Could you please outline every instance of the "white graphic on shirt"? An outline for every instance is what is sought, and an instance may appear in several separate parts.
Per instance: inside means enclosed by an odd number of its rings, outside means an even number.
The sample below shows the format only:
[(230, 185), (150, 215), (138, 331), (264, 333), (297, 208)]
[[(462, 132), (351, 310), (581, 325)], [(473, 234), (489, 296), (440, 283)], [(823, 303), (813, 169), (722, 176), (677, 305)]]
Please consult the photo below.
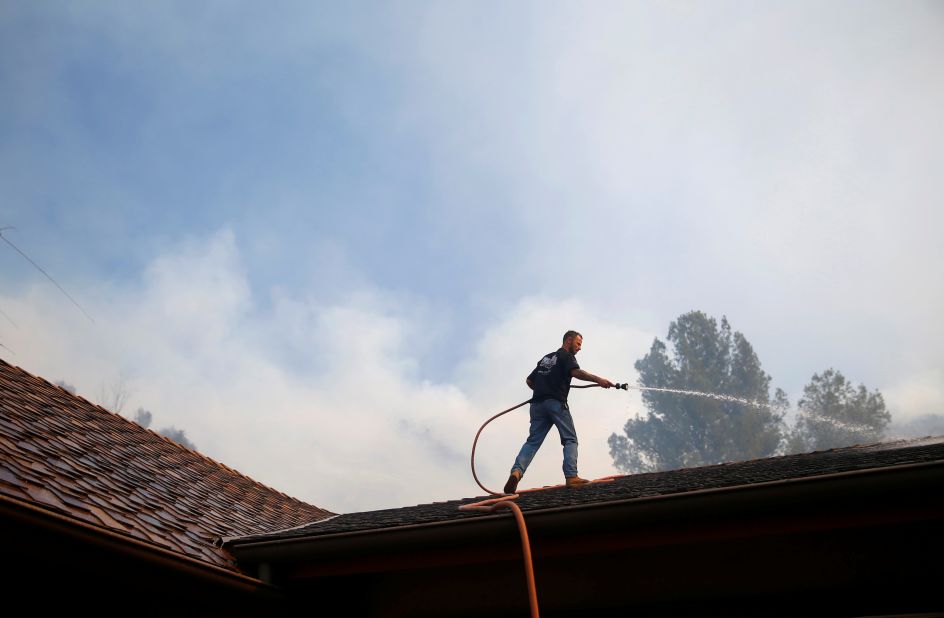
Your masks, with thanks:
[(539, 363), (538, 372), (542, 374), (546, 374), (550, 372), (553, 367), (556, 366), (557, 360), (557, 354), (551, 354), (544, 357)]

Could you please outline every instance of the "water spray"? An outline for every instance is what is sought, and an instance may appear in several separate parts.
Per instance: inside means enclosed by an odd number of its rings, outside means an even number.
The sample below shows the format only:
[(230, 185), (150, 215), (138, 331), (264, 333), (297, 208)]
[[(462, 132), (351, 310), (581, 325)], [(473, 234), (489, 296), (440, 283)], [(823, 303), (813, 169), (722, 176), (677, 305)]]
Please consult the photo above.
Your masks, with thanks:
[[(771, 408), (770, 404), (736, 397), (728, 395), (687, 390), (656, 387), (638, 386), (630, 385), (627, 383), (616, 383), (611, 388), (622, 390), (651, 391), (677, 394), (707, 398), (759, 408)], [(600, 384), (589, 384), (585, 385), (574, 385), (570, 388), (589, 388), (600, 387)]]

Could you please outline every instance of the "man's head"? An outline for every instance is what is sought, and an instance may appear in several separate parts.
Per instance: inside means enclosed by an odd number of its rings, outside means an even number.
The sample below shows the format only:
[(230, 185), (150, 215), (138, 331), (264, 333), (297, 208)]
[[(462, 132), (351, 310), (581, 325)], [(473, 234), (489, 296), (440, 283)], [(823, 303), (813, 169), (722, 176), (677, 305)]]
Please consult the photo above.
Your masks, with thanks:
[(582, 348), (582, 336), (578, 331), (570, 330), (564, 334), (563, 339), (562, 348), (568, 352), (575, 355)]

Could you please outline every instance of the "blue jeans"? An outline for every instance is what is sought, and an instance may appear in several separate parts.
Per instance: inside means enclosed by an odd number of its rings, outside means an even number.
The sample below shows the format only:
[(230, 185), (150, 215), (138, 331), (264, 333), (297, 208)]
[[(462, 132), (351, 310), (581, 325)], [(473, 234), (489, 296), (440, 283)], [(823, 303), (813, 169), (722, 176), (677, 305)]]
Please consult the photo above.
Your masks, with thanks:
[(547, 399), (540, 402), (533, 402), (530, 406), (530, 428), (529, 435), (518, 455), (512, 468), (512, 473), (516, 470), (520, 472), (522, 476), (540, 447), (551, 427), (556, 426), (558, 430), (563, 448), (563, 471), (565, 477), (577, 477), (577, 461), (578, 443), (572, 417), (568, 408), (561, 402), (555, 399)]

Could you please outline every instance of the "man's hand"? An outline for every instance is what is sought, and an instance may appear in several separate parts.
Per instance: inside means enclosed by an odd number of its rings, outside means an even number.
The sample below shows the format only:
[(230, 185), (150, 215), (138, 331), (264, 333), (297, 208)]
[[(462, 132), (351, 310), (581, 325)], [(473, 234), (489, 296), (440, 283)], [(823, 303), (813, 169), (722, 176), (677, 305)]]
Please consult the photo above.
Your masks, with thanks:
[(596, 381), (597, 384), (602, 387), (607, 389), (612, 387), (613, 383), (607, 379), (603, 378), (598, 378)]

